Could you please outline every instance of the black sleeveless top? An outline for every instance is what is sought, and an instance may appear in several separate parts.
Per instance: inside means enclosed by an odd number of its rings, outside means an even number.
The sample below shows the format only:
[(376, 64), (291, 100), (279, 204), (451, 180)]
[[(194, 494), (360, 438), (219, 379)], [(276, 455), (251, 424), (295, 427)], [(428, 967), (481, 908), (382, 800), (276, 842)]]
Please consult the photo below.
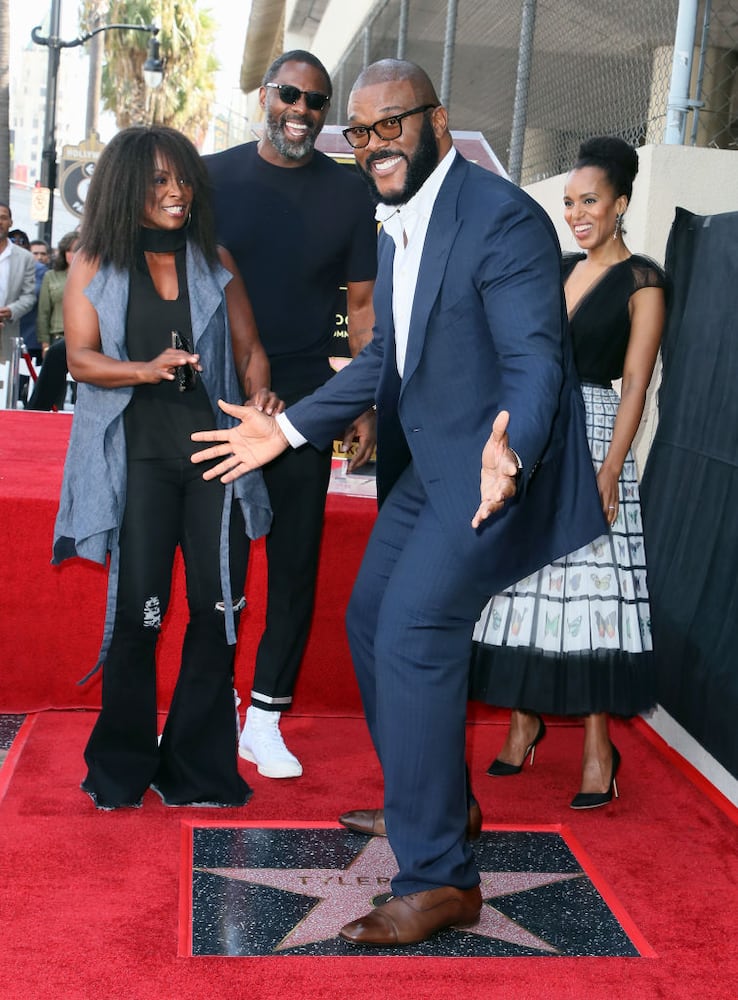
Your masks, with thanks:
[[(192, 349), (192, 337), (190, 310), (185, 261), (186, 235), (180, 231), (172, 234), (143, 229), (141, 245), (135, 266), (131, 270), (126, 326), (126, 348), (130, 360), (150, 361), (172, 344), (172, 332), (176, 330)], [(203, 446), (190, 440), (192, 431), (215, 428), (214, 416), (202, 379), (198, 376), (193, 391), (180, 391), (177, 380), (136, 386), (124, 415), (128, 459), (187, 458)], [(144, 249), (165, 252), (174, 250), (179, 292), (175, 301), (162, 299), (155, 287), (144, 258)]]

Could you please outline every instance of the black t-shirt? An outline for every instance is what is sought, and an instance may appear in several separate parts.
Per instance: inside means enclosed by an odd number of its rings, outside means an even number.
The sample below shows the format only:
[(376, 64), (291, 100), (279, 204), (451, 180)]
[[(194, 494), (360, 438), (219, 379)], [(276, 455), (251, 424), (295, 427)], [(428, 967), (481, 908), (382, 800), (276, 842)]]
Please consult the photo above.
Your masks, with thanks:
[(355, 171), (316, 151), (307, 165), (293, 168), (276, 166), (259, 157), (255, 141), (204, 158), (212, 183), (218, 241), (232, 253), (247, 289), (253, 307), (259, 334), (271, 363), (273, 389), (289, 402), (311, 391), (331, 376), (328, 360), (342, 284), (374, 280), (376, 274), (376, 223), (367, 185)]

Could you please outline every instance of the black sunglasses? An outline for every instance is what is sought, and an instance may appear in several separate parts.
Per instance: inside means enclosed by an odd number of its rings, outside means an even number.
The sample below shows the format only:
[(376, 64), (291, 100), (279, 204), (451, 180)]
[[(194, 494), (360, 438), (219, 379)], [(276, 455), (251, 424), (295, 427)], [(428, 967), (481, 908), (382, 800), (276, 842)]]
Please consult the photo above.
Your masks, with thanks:
[(353, 148), (363, 148), (367, 146), (370, 140), (370, 134), (372, 130), (381, 140), (388, 140), (400, 137), (402, 133), (402, 119), (432, 109), (439, 105), (426, 104), (396, 115), (391, 116), (377, 121), (371, 125), (357, 125), (342, 130), (342, 134)]
[(274, 82), (269, 82), (264, 86), (278, 90), (280, 99), (286, 104), (293, 105), (297, 103), (302, 95), (305, 99), (305, 104), (308, 109), (316, 112), (323, 110), (330, 100), (329, 96), (320, 92), (314, 91), (304, 91), (295, 86), (287, 84), (281, 84)]

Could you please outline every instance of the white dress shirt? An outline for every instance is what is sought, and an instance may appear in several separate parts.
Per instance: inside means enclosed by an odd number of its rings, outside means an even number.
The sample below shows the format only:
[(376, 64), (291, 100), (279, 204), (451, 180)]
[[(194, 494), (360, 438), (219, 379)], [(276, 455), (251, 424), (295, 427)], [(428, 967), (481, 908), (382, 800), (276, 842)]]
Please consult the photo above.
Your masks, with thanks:
[[(410, 321), (422, 254), (428, 227), (437, 196), (456, 155), (456, 150), (452, 146), (415, 195), (406, 203), (398, 207), (380, 203), (377, 207), (375, 216), (395, 244), (392, 302), (396, 350), (396, 361), (398, 372), (402, 378), (407, 349)], [(298, 447), (306, 443), (306, 439), (291, 423), (285, 414), (281, 412), (275, 419), (292, 447)]]
[(6, 305), (8, 296), (9, 274), (10, 267), (9, 261), (12, 251), (11, 241), (8, 240), (4, 249), (0, 255), (0, 306)]
[(395, 244), (392, 303), (396, 350), (396, 359), (398, 374), (403, 376), (410, 322), (420, 265), (428, 227), (437, 196), (456, 155), (456, 150), (452, 147), (440, 162), (416, 194), (405, 204), (398, 207), (381, 204), (377, 207), (376, 217)]

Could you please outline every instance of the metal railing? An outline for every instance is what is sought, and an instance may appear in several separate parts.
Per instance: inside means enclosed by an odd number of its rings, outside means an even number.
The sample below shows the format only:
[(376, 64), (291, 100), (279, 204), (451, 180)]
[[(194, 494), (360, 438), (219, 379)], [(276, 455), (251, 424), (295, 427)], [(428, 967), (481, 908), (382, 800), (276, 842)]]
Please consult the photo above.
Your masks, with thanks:
[(18, 337), (6, 337), (0, 356), (0, 409), (17, 409), (19, 399), (20, 361), (23, 348), (22, 339)]

